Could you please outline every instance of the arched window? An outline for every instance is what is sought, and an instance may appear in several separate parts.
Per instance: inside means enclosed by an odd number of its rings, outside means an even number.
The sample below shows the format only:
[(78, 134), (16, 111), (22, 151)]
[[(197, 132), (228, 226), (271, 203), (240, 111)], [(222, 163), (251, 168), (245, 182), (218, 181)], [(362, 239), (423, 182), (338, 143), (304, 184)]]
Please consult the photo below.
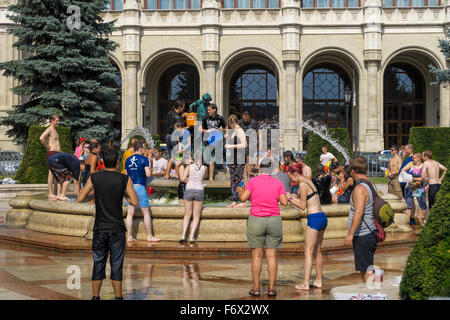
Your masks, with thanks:
[(161, 77), (159, 81), (158, 92), (158, 133), (162, 138), (167, 132), (167, 114), (172, 108), (176, 101), (180, 99), (186, 101), (186, 109), (189, 104), (200, 98), (199, 89), (199, 75), (196, 68), (194, 66), (186, 64), (178, 64), (167, 69)]
[(279, 109), (277, 103), (277, 79), (273, 72), (261, 65), (248, 65), (241, 68), (232, 76), (230, 84), (229, 114), (236, 113), (239, 115), (244, 111), (249, 111), (252, 118), (259, 122), (263, 121), (268, 122), (273, 121), (278, 122)]
[(111, 124), (112, 128), (116, 130), (120, 133), (122, 128), (122, 79), (121, 72), (119, 68), (116, 63), (112, 60), (110, 60), (111, 65), (115, 68), (115, 75), (112, 83), (109, 83), (109, 86), (113, 88), (117, 88), (117, 92), (118, 98), (115, 104), (110, 106), (110, 112), (114, 114), (114, 118), (111, 120)]
[[(314, 120), (331, 128), (346, 127), (346, 110), (344, 92), (346, 87), (351, 88), (351, 83), (346, 73), (336, 66), (332, 65), (319, 65), (306, 74), (303, 81), (303, 120)], [(350, 128), (348, 128), (351, 134), (351, 121), (349, 123)], [(351, 119), (351, 112), (349, 118)]]
[(384, 76), (384, 137), (385, 149), (394, 144), (398, 146), (408, 144), (410, 128), (414, 126), (423, 126), (425, 123), (425, 83), (423, 78), (419, 71), (411, 65), (403, 63), (397, 63), (387, 66)]

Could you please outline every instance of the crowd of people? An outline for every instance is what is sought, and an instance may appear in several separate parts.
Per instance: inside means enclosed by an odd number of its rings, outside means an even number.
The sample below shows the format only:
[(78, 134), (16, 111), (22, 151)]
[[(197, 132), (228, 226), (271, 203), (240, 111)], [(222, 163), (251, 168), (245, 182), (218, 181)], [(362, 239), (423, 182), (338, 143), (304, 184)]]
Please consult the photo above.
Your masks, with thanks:
[[(426, 223), (430, 211), (434, 204), (436, 195), (439, 190), (447, 170), (445, 166), (432, 159), (432, 151), (428, 150), (421, 152), (414, 152), (414, 146), (411, 144), (399, 147), (395, 145), (391, 146), (390, 150), (393, 156), (389, 161), (389, 167), (387, 175), (389, 178), (388, 192), (403, 198), (408, 206), (405, 212), (410, 218), (410, 225), (416, 224), (415, 217), (422, 226)], [(417, 199), (418, 209), (414, 200), (414, 199)]]
[[(205, 157), (204, 150), (220, 138), (216, 131), (220, 131), (227, 142), (223, 144), (226, 165), (229, 173), (232, 198), (229, 207), (245, 207), (248, 200), (251, 206), (247, 226), (247, 240), (252, 252), (252, 263), (253, 287), (248, 294), (255, 296), (261, 296), (260, 279), (263, 253), (267, 257), (269, 280), (268, 296), (277, 296), (275, 286), (277, 271), (276, 250), (282, 247), (283, 236), (280, 206), (292, 205), (307, 212), (307, 225), (305, 235), (305, 256), (304, 281), (294, 287), (299, 290), (309, 290), (311, 286), (322, 288), (323, 261), (321, 247), (328, 220), (322, 205), (344, 203), (349, 203), (348, 233), (344, 240), (344, 245), (353, 246), (356, 270), (361, 272), (363, 280), (367, 281), (369, 276), (368, 267), (372, 266), (378, 239), (375, 232), (372, 187), (367, 177), (368, 161), (362, 157), (354, 157), (345, 165), (339, 164), (336, 157), (324, 146), (314, 174), (301, 155), (296, 155), (291, 151), (284, 151), (281, 159), (269, 149), (262, 154), (253, 152), (249, 146), (256, 141), (259, 148), (262, 140), (257, 125), (248, 112), (244, 112), (240, 120), (234, 113), (226, 120), (217, 113), (217, 106), (210, 104), (196, 103), (207, 109), (202, 121), (197, 123), (205, 142), (199, 150), (192, 147), (195, 128), (185, 124), (184, 101), (178, 101), (168, 116), (168, 133), (165, 139), (168, 157), (164, 158), (162, 148), (148, 148), (146, 141), (133, 138), (123, 156), (119, 155), (120, 143), (115, 143), (102, 152), (98, 141), (80, 138), (74, 154), (62, 153), (56, 128), (59, 124), (59, 116), (51, 116), (50, 125), (40, 138), (47, 151), (49, 199), (67, 200), (66, 193), (72, 177), (79, 202), (90, 201), (96, 205), (93, 246), (94, 265), (93, 284), (94, 298), (98, 299), (102, 281), (105, 277), (105, 265), (109, 251), (111, 256), (111, 277), (117, 298), (121, 299), (121, 286), (122, 268), (126, 243), (134, 242), (133, 233), (133, 218), (136, 206), (141, 208), (148, 242), (160, 241), (153, 233), (149, 205), (149, 195), (154, 191), (148, 184), (153, 179), (179, 179), (178, 196), (185, 213), (179, 242), (196, 242), (204, 198), (204, 179), (213, 180), (217, 154), (211, 152)], [(401, 148), (391, 147), (392, 157), (389, 161), (389, 192), (403, 197), (408, 205), (406, 212), (413, 220), (416, 209), (421, 224), (425, 222), (446, 171), (446, 167), (432, 159), (432, 152), (414, 153), (412, 144)], [(122, 198), (127, 200), (127, 216), (124, 223), (122, 212)], [(316, 276), (314, 283), (310, 284), (311, 270), (315, 262)], [(414, 197), (418, 200), (419, 210), (415, 206)], [(52, 188), (56, 180), (58, 189)], [(253, 138), (246, 133), (249, 128)]]

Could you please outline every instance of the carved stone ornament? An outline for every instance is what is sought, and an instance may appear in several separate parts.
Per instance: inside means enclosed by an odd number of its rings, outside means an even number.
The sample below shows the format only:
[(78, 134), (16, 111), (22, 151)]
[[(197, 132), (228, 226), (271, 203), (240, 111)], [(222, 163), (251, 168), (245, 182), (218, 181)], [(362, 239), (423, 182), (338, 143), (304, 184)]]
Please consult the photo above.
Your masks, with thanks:
[(0, 0), (0, 7), (9, 7), (7, 6), (12, 5), (17, 4), (17, 0)]

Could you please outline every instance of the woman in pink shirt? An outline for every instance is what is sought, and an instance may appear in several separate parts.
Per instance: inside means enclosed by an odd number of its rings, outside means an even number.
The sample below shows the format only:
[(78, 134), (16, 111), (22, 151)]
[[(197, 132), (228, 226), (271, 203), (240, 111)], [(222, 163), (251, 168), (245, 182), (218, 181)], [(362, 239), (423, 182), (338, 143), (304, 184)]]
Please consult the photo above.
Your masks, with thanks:
[(253, 286), (249, 293), (252, 296), (261, 296), (260, 281), (260, 276), (262, 265), (262, 259), (265, 246), (267, 259), (269, 278), (268, 296), (272, 297), (276, 296), (275, 284), (276, 280), (277, 268), (276, 249), (281, 248), (283, 236), (282, 235), (282, 222), (280, 214), (279, 202), (285, 207), (288, 203), (285, 190), (281, 182), (277, 179), (271, 176), (272, 169), (279, 168), (275, 163), (273, 167), (270, 159), (264, 159), (260, 166), (261, 170), (261, 175), (250, 179), (245, 188), (245, 190), (241, 187), (237, 189), (241, 201), (245, 201), (250, 200), (251, 204), (250, 215), (247, 222), (247, 235), (248, 245), (252, 250), (252, 264)]

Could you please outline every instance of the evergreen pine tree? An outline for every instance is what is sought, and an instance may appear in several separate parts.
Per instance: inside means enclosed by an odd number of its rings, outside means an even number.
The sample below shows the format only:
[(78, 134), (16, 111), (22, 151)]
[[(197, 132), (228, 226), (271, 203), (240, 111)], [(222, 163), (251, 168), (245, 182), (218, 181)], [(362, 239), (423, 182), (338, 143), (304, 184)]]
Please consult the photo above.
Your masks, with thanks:
[[(432, 65), (430, 67), (431, 74), (432, 73), (437, 81), (432, 84), (437, 85), (447, 85), (450, 81), (450, 70), (448, 69), (444, 69), (442, 70)], [(446, 59), (450, 58), (450, 28), (446, 28), (445, 31), (446, 37), (445, 41), (444, 39), (440, 39), (439, 42), (439, 46), (440, 50), (444, 55)]]
[(12, 89), (13, 93), (23, 97), (26, 102), (13, 107), (6, 117), (0, 119), (0, 124), (11, 127), (6, 133), (17, 143), (25, 143), (30, 125), (42, 124), (52, 114), (60, 114), (61, 124), (71, 128), (73, 140), (82, 136), (88, 139), (94, 137), (102, 141), (115, 138), (119, 132), (110, 126), (114, 115), (111, 111), (118, 98), (118, 91), (114, 84), (115, 69), (111, 62), (108, 54), (117, 48), (118, 44), (107, 38), (114, 30), (114, 21), (105, 23), (99, 15), (105, 8), (109, 0), (19, 0), (16, 5), (11, 5), (8, 9), (12, 14), (7, 17), (19, 26), (10, 31), (18, 38), (14, 45), (23, 55), (22, 59), (0, 63), (0, 70), (4, 70), (3, 76), (14, 77), (20, 84)]

